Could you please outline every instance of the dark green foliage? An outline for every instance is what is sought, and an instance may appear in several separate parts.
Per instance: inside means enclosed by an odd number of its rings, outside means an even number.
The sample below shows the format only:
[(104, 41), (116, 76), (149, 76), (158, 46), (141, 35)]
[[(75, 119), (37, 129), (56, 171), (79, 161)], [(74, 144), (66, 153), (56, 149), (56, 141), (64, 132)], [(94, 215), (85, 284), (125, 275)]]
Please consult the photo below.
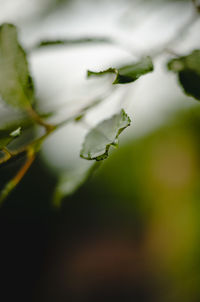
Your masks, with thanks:
[(188, 95), (192, 96), (198, 100), (200, 100), (200, 50), (194, 50), (191, 54), (171, 60), (168, 64), (168, 69), (176, 73), (177, 73), (179, 81), (183, 88), (185, 93)]
[(140, 78), (141, 76), (153, 71), (153, 65), (152, 61), (150, 57), (145, 57), (147, 58), (144, 58), (140, 61), (136, 63), (130, 64), (116, 68), (110, 68), (106, 70), (99, 72), (88, 71), (88, 77), (93, 76), (100, 76), (106, 74), (112, 73), (116, 74), (116, 77), (113, 83), (114, 84), (125, 84), (136, 81), (136, 80)]

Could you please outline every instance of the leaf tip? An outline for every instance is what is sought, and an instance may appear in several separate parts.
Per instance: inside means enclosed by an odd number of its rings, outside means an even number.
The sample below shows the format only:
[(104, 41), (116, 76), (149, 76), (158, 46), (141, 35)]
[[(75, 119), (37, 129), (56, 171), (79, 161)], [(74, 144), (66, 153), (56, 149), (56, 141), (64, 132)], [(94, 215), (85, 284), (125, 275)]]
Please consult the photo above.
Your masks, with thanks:
[(18, 128), (11, 132), (10, 135), (10, 136), (14, 138), (19, 136), (20, 134), (21, 136), (21, 127), (18, 127)]

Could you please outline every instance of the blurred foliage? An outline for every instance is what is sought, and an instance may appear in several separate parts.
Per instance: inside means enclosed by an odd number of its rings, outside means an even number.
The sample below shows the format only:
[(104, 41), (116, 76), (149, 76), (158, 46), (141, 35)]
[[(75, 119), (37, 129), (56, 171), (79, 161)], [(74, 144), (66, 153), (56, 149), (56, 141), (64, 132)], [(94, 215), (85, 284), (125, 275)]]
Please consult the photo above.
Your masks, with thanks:
[(146, 57), (141, 60), (141, 61), (117, 68), (110, 68), (106, 70), (98, 72), (90, 71), (88, 71), (88, 77), (95, 76), (101, 76), (105, 74), (113, 73), (117, 76), (116, 77), (114, 81), (113, 84), (124, 84), (133, 82), (140, 78), (143, 75), (153, 71), (153, 65), (152, 61), (150, 57)]
[[(40, 115), (34, 108), (34, 86), (33, 81), (29, 73), (28, 63), (26, 59), (26, 53), (18, 41), (16, 25), (5, 23), (0, 26), (0, 64), (1, 68), (0, 77), (0, 95), (5, 103), (9, 106), (16, 107), (20, 112), (25, 113), (35, 122), (35, 124), (44, 128), (45, 133), (28, 144), (19, 146), (14, 152), (6, 148), (13, 136), (13, 130), (10, 134), (10, 127), (0, 131), (0, 138), (1, 142), (0, 149), (3, 152), (4, 156), (0, 162), (0, 164), (10, 160), (25, 152), (27, 153), (27, 160), (17, 173), (5, 186), (2, 190), (0, 196), (0, 204), (4, 202), (10, 192), (17, 186), (33, 162), (36, 154), (40, 149), (42, 144), (50, 134), (64, 125), (74, 121), (79, 122), (84, 114), (91, 109), (91, 106), (86, 106), (78, 113), (69, 117), (62, 121), (55, 124), (46, 123), (44, 115)], [(103, 160), (108, 157), (108, 152), (111, 146), (117, 146), (118, 142), (118, 137), (124, 129), (130, 125), (131, 120), (122, 108), (120, 113), (111, 117), (92, 129), (86, 137), (80, 155), (83, 158), (89, 160)], [(109, 68), (109, 71), (116, 73), (116, 78), (113, 84), (126, 84), (130, 82), (134, 82), (142, 76), (153, 70), (153, 64), (149, 56), (137, 62), (127, 66), (123, 66), (118, 70)], [(80, 176), (73, 178), (76, 184), (72, 185), (72, 180), (70, 180), (73, 190), (66, 189), (62, 192), (74, 192), (75, 188), (81, 183)], [(86, 42), (96, 42), (98, 39), (90, 39)], [(92, 106), (98, 105), (99, 101), (93, 103)], [(76, 42), (83, 43), (82, 38)], [(100, 39), (100, 42), (104, 42), (104, 39)], [(83, 179), (86, 178), (84, 172)], [(22, 124), (19, 128), (22, 129)], [(45, 44), (46, 46), (50, 43)]]
[[(149, 301), (198, 301), (200, 297), (199, 285), (200, 279), (200, 264), (199, 260), (200, 250), (199, 214), (200, 184), (200, 162), (199, 158), (200, 144), (199, 138), (200, 124), (200, 110), (197, 106), (193, 108), (174, 113), (163, 126), (149, 134), (125, 144), (107, 160), (93, 179), (88, 181), (86, 185), (81, 187), (74, 195), (65, 199), (59, 212), (52, 211), (49, 206), (49, 200), (52, 195), (56, 179), (37, 159), (31, 171), (4, 205), (1, 211), (1, 221), (32, 222), (40, 223), (41, 230), (48, 229), (50, 239), (47, 251), (49, 257), (45, 261), (48, 268), (43, 275), (45, 283), (41, 285), (38, 295), (43, 297), (42, 301), (63, 301), (61, 297), (78, 301), (87, 301), (88, 294), (92, 294), (93, 299), (101, 298), (105, 289), (105, 302), (108, 297), (108, 292), (111, 297), (118, 296), (120, 302), (128, 296), (141, 302), (139, 296), (148, 297)], [(105, 267), (103, 271), (101, 260), (108, 266), (106, 256), (110, 249), (111, 257), (118, 257), (114, 251), (115, 247), (120, 253), (120, 259), (115, 263), (115, 270), (124, 256), (128, 264), (124, 266), (126, 285), (121, 283), (111, 289), (106, 288), (105, 282), (109, 282)], [(15, 162), (10, 166), (4, 167), (4, 179), (8, 173), (14, 173)], [(94, 280), (101, 272), (104, 276), (103, 280), (98, 279), (94, 293)], [(88, 282), (87, 289), (83, 279), (87, 270)], [(73, 259), (71, 255), (76, 255), (78, 264)], [(114, 270), (113, 266), (109, 266), (110, 274)], [(109, 241), (113, 248), (108, 247)], [(40, 249), (45, 249), (42, 243)], [(142, 273), (142, 280), (138, 277)]]
[(200, 84), (199, 86), (200, 80), (200, 50), (194, 50), (191, 54), (171, 60), (168, 64), (168, 68), (173, 71), (177, 73), (178, 73), (178, 77), (181, 85), (183, 86), (185, 93), (196, 98), (198, 100), (200, 100)]
[(83, 195), (98, 205), (99, 209), (97, 216), (102, 215), (100, 219), (105, 222), (109, 219), (111, 224), (115, 221), (129, 226), (130, 230), (139, 237), (148, 266), (152, 271), (154, 278), (158, 278), (164, 282), (161, 296), (153, 301), (198, 301), (200, 294), (199, 286), (200, 278), (200, 265), (199, 261), (200, 245), (200, 207), (199, 203), (200, 195), (200, 162), (199, 158), (200, 144), (199, 138), (200, 124), (200, 109), (196, 107), (188, 111), (176, 113), (166, 125), (154, 132), (136, 141), (130, 142), (113, 154), (110, 159), (106, 162), (97, 176), (71, 200), (64, 202), (72, 202)]
[(0, 94), (2, 98), (8, 105), (23, 109), (30, 107), (30, 103), (33, 103), (33, 82), (31, 77), (29, 74), (28, 65), (25, 52), (22, 48), (18, 43), (18, 40), (16, 27), (10, 24), (4, 24), (0, 26), (0, 41), (1, 39), (0, 48)]
[[(59, 184), (64, 194), (71, 195), (65, 198), (59, 211), (50, 204), (57, 178), (43, 163), (39, 155), (28, 173), (0, 210), (1, 257), (3, 264), (1, 271), (4, 282), (1, 287), (6, 293), (7, 301), (12, 301), (11, 296), (20, 297), (24, 301), (46, 301), (51, 302), (75, 301), (80, 302), (117, 300), (115, 301), (165, 301), (196, 302), (200, 300), (200, 231), (200, 181), (199, 137), (200, 125), (200, 108), (195, 107), (177, 112), (163, 126), (147, 135), (131, 140), (122, 146), (118, 152), (113, 152), (94, 178), (88, 179), (88, 173), (66, 175)], [(20, 180), (27, 162), (28, 152), (25, 144), (30, 144), (35, 153), (39, 150), (41, 143), (58, 126), (62, 126), (63, 122), (57, 125), (46, 124), (43, 116), (31, 109), (18, 122), (8, 123), (0, 129), (2, 151), (0, 157), (8, 156), (1, 166), (0, 186), (2, 187), (11, 179)], [(13, 41), (8, 32), (1, 41), (1, 56), (4, 60), (0, 62), (1, 66), (0, 77), (3, 84), (0, 88), (4, 101), (12, 105), (15, 100), (20, 110), (21, 106), (20, 98), (10, 100), (10, 89), (20, 93), (26, 91), (27, 86), (23, 86), (24, 82), (30, 84), (26, 61), (23, 51), (16, 40), (16, 33), (13, 26), (4, 25), (4, 30), (13, 29), (15, 53), (10, 53), (9, 43)], [(177, 73), (186, 93), (199, 98), (199, 51), (186, 56), (175, 56), (168, 65), (171, 70)], [(86, 146), (89, 137), (106, 124), (106, 132), (100, 130), (100, 149), (105, 160), (109, 146), (116, 144), (116, 139), (123, 128), (131, 124), (128, 116), (122, 111), (125, 122), (122, 127), (114, 124), (114, 136), (111, 128), (112, 140), (108, 139), (107, 134), (110, 130), (109, 126), (113, 122), (112, 118), (101, 123), (86, 136)], [(61, 5), (72, 1), (46, 1), (46, 6), (39, 17), (49, 14)], [(92, 135), (92, 144), (89, 139), (89, 149), (86, 153), (91, 154), (99, 143), (98, 136)], [(65, 122), (74, 121), (80, 122), (88, 107)], [(22, 126), (22, 135), (6, 148), (19, 126)], [(9, 90), (3, 81), (11, 77), (12, 81), (8, 82)], [(139, 75), (147, 72), (145, 68), (139, 71)], [(198, 54), (198, 60), (194, 59), (194, 54)], [(72, 196), (77, 186), (79, 190)], [(83, 180), (88, 181), (83, 187)], [(141, 5), (147, 1), (140, 0)], [(153, 70), (151, 65), (148, 71)]]

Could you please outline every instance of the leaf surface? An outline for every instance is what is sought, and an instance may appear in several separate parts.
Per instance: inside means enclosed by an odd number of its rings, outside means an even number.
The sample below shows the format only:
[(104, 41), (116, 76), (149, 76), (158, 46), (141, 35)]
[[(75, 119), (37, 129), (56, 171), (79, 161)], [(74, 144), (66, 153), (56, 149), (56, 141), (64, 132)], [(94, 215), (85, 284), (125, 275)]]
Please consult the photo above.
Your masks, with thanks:
[(18, 42), (17, 31), (14, 25), (6, 23), (0, 26), (0, 95), (3, 100), (8, 104), (12, 106), (17, 107), (21, 109), (29, 108), (33, 100), (33, 96), (34, 92), (32, 79), (29, 73), (28, 65), (25, 52)]
[(186, 94), (192, 96), (198, 100), (200, 100), (200, 50), (194, 50), (191, 54), (173, 59), (172, 60), (168, 62), (168, 69), (173, 72), (177, 73), (179, 81), (183, 89)]
[(122, 131), (132, 124), (130, 119), (123, 109), (122, 109), (120, 113), (113, 116), (109, 119), (105, 120), (99, 124), (88, 133), (85, 139), (80, 155), (83, 158), (89, 160), (103, 160), (108, 157), (108, 153), (111, 146), (118, 146), (118, 138)]
[(21, 127), (20, 127), (16, 129), (15, 129), (12, 131), (1, 129), (0, 130), (0, 150), (1, 150), (6, 147), (9, 143), (21, 134)]
[(113, 83), (114, 84), (125, 84), (133, 82), (140, 78), (141, 76), (153, 71), (154, 67), (152, 61), (150, 57), (146, 57), (139, 61), (139, 62), (126, 65), (122, 66), (118, 68), (110, 68), (106, 70), (98, 72), (90, 71), (87, 72), (88, 77), (95, 76), (100, 76), (111, 73), (116, 75), (115, 79)]

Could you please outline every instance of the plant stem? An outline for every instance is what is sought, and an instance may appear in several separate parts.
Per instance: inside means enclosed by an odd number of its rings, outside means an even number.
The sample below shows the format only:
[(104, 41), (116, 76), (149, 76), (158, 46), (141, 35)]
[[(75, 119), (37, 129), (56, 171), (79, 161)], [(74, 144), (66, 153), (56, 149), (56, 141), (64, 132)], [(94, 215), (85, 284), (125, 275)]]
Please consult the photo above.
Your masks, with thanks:
[(2, 158), (2, 162), (5, 161), (6, 161), (12, 157), (12, 155), (10, 151), (5, 147), (1, 150), (3, 151), (5, 155), (3, 159)]
[(28, 110), (27, 111), (30, 117), (38, 124), (44, 127), (46, 130), (48, 132), (54, 129), (55, 126), (47, 123), (43, 121), (43, 120), (35, 110), (31, 107), (30, 107), (26, 109)]
[(1, 192), (0, 197), (0, 204), (1, 206), (3, 202), (11, 192), (18, 184), (26, 173), (32, 164), (35, 158), (35, 153), (33, 149), (31, 147), (27, 152), (27, 160), (20, 170), (17, 173), (14, 178), (9, 181)]
[(25, 152), (29, 152), (30, 149), (34, 150), (34, 153), (36, 153), (39, 151), (42, 144), (45, 139), (53, 132), (60, 127), (55, 126), (52, 126), (47, 130), (45, 134), (31, 142), (31, 143), (22, 147), (16, 151), (14, 151), (10, 152), (7, 148), (3, 148), (3, 150), (5, 154), (4, 159), (3, 157), (0, 161), (0, 165), (8, 161), (8, 160), (13, 158)]

